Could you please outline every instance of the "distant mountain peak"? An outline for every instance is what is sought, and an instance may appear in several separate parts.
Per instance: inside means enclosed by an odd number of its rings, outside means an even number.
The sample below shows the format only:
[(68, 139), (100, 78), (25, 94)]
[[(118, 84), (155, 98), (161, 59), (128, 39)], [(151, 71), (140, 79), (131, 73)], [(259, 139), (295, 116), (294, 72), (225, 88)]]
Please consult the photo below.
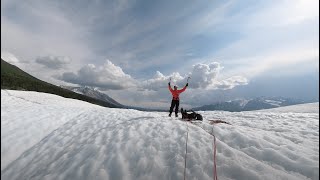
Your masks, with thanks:
[(88, 86), (86, 85), (84, 86), (78, 87), (82, 89), (89, 90), (98, 91), (98, 88), (96, 87)]
[(112, 98), (106, 94), (102, 92), (99, 91), (98, 88), (90, 86), (82, 86), (78, 87), (74, 86), (60, 86), (66, 89), (70, 90), (79, 94), (83, 94), (83, 95), (87, 96), (100, 100), (110, 103), (119, 107), (123, 107), (125, 106), (121, 104), (116, 101)]

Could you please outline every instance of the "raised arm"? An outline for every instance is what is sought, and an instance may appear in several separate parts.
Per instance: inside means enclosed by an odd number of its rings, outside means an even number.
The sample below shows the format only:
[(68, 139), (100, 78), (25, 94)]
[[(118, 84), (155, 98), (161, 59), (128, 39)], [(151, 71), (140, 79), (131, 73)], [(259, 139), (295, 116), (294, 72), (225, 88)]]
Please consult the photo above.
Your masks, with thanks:
[(188, 85), (188, 82), (185, 87), (183, 89), (179, 90), (178, 89), (178, 93), (181, 93), (185, 91)]
[(169, 91), (172, 92), (174, 90), (171, 88), (170, 81), (168, 84)]

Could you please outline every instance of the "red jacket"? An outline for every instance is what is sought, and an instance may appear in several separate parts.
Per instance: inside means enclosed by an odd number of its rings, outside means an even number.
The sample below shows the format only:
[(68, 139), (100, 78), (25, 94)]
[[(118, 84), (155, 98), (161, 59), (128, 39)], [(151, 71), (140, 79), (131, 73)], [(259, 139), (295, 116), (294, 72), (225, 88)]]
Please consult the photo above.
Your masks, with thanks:
[(173, 97), (173, 100), (179, 100), (179, 94), (185, 91), (187, 87), (186, 85), (183, 89), (179, 90), (178, 89), (176, 90), (172, 89), (170, 85), (168, 85), (168, 87)]

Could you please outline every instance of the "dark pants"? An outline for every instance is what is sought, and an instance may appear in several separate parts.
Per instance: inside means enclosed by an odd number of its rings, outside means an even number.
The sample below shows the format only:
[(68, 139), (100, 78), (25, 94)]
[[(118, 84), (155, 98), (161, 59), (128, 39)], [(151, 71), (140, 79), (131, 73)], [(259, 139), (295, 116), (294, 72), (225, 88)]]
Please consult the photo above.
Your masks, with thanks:
[(172, 100), (170, 110), (170, 115), (173, 111), (174, 106), (175, 108), (175, 114), (178, 114), (179, 102), (179, 100)]

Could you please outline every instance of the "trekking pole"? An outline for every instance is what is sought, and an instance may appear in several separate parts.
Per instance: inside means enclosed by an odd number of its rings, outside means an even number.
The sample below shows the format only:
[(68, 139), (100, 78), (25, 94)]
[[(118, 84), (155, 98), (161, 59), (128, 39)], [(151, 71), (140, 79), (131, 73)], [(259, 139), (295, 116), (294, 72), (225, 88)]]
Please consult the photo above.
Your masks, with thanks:
[(187, 80), (187, 84), (190, 78), (191, 80), (191, 77), (188, 77)]

